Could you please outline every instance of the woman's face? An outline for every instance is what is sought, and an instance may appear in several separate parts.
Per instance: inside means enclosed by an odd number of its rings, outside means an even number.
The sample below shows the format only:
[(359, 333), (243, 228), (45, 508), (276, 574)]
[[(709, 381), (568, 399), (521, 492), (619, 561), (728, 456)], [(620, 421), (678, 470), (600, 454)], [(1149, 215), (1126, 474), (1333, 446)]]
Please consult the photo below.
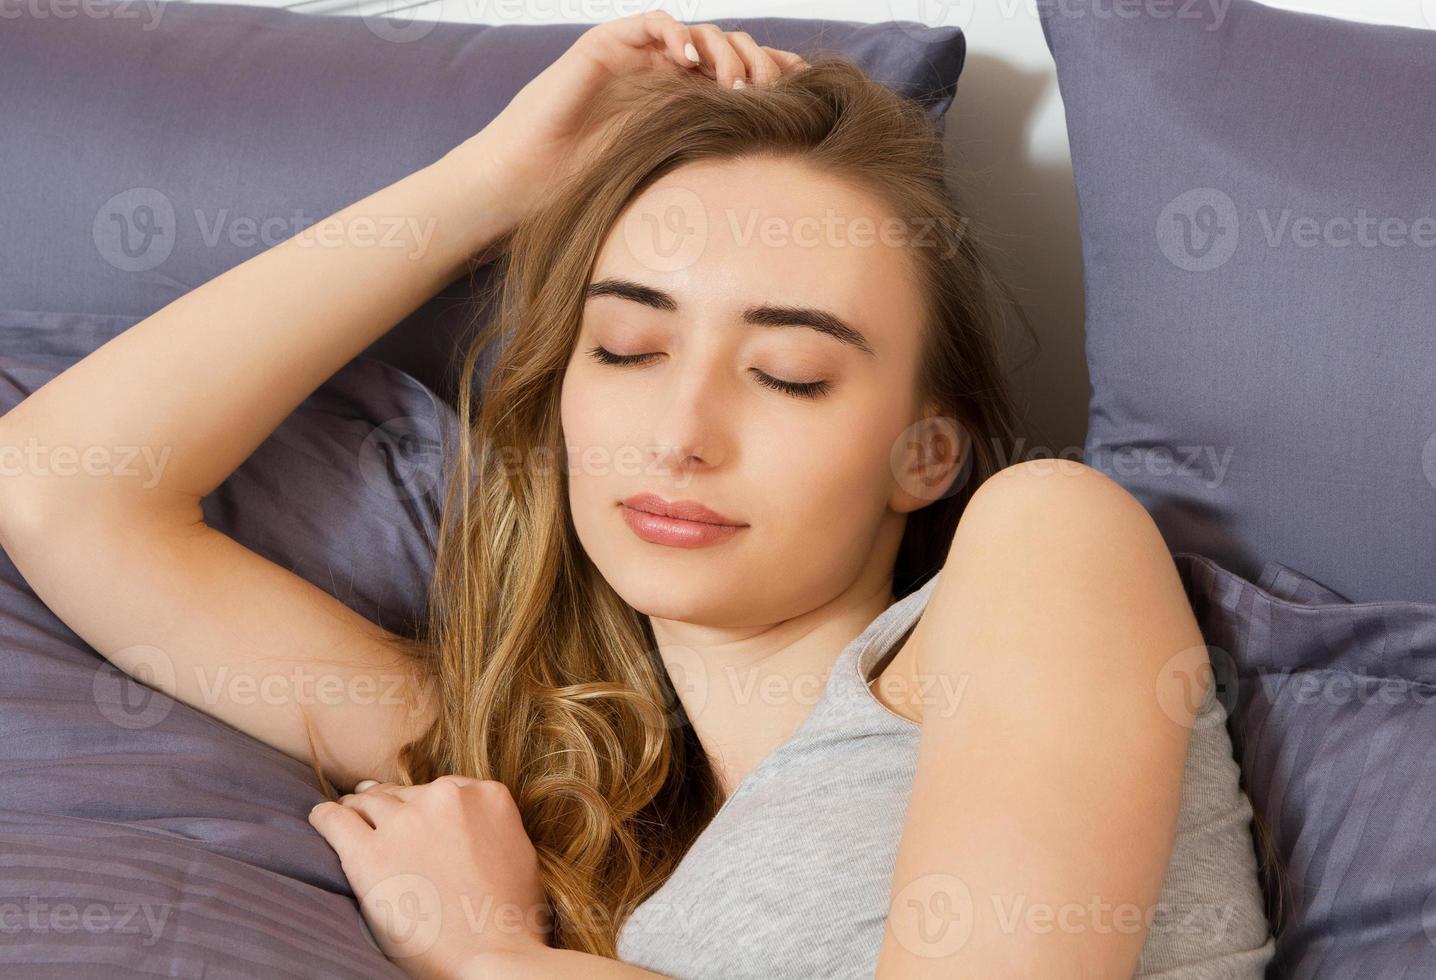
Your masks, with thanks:
[[(654, 183), (622, 213), (600, 251), (585, 303), (580, 334), (566, 368), (561, 401), (571, 511), (579, 539), (591, 560), (623, 599), (646, 615), (701, 625), (748, 626), (775, 622), (827, 602), (866, 574), (890, 572), (907, 513), (937, 496), (915, 497), (906, 471), (909, 429), (921, 414), (914, 398), (922, 320), (921, 299), (904, 249), (913, 247), (876, 199), (789, 160), (750, 159), (689, 164)], [(627, 508), (622, 501), (646, 493), (671, 501), (694, 501), (743, 526), (694, 548), (662, 538), (662, 522)], [(621, 357), (645, 355), (631, 365), (600, 363), (593, 348)], [(700, 527), (684, 523), (668, 531), (691, 543)], [(788, 392), (777, 381), (810, 387)]]

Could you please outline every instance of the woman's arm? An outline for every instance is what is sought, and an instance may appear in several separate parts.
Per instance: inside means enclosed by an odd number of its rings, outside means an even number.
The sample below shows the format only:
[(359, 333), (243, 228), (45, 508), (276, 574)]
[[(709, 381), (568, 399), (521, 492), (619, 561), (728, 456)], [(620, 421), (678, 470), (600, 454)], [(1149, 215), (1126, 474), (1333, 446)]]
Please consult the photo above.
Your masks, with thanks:
[(585, 157), (595, 96), (614, 78), (652, 68), (702, 70), (724, 84), (740, 74), (761, 82), (805, 65), (801, 58), (707, 24), (689, 27), (663, 11), (647, 11), (594, 26), (525, 86), (484, 130), (441, 158), (207, 282), (103, 345), (0, 418), (0, 459), (24, 459), (28, 450), (119, 453), (141, 448), (163, 463), (158, 473), (54, 475), (40, 468), (0, 477), (0, 542), (37, 594), (67, 625), (118, 667), (299, 759), (308, 759), (308, 723), (317, 729), (319, 763), (344, 790), (363, 778), (396, 779), (396, 751), (433, 717), (427, 673), (388, 644), (396, 638), (313, 585), (205, 525), (200, 504), (317, 386), (466, 268), (471, 257), (501, 239), (534, 205), (545, 188)]
[(913, 635), (918, 673), (925, 679), (952, 679), (931, 689), (963, 692), (960, 704), (925, 703), (915, 779), (891, 888), (888, 924), (876, 976), (909, 979), (962, 976), (1130, 977), (1136, 968), (1174, 843), (1185, 760), (1195, 716), (1182, 713), (1203, 699), (1179, 688), (1181, 672), (1207, 662), (1204, 643), (1166, 545), (1148, 513), (1120, 485), (1083, 463), (1046, 459), (1010, 466), (981, 485), (962, 516), (939, 582)]
[(502, 205), (507, 192), (486, 162), (487, 136), (482, 132), (437, 161), (354, 203), (187, 293), (69, 367), (0, 418), (0, 450), (21, 461), (30, 449), (111, 450), (142, 446), (164, 465), (140, 476), (104, 472), (58, 475), (42, 466), (0, 477), (0, 542), (40, 598), (83, 639), (122, 669), (301, 760), (310, 758), (304, 718), (317, 727), (321, 765), (342, 788), (365, 776), (394, 776), (394, 752), (431, 717), (424, 676), (383, 642), (392, 636), (326, 593), (205, 525), (200, 504), (318, 385), (464, 269), (468, 260), (511, 227)]

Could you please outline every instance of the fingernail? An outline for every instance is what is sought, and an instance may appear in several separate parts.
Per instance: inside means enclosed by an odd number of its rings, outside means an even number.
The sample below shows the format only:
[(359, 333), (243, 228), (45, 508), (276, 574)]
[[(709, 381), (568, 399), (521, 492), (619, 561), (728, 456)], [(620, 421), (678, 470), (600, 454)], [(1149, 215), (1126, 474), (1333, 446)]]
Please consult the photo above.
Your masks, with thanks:
[(732, 87), (735, 89), (740, 89), (746, 87), (746, 83), (740, 78), (735, 78)]
[(365, 779), (357, 783), (354, 790), (362, 792), (373, 786), (378, 784), (378, 781), (373, 779)]
[(690, 61), (694, 63), (699, 63), (699, 56), (696, 48), (694, 44), (690, 42), (685, 44), (684, 50), (685, 54)]

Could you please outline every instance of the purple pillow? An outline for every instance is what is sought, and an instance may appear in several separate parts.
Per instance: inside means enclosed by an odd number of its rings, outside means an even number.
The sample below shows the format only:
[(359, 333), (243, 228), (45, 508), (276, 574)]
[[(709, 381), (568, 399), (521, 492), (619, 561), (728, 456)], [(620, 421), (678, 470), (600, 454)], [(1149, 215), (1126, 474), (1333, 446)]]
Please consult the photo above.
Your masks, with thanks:
[(1357, 601), (1432, 598), (1436, 585), (1436, 371), (1432, 332), (1436, 304), (1436, 208), (1431, 169), (1436, 156), (1436, 32), (1361, 23), (1277, 9), (1252, 1), (1115, 5), (1106, 0), (1042, 0), (1041, 12), (1066, 111), (1079, 207), (1086, 299), (1086, 348), (1092, 387), (1084, 460), (1127, 487), (1151, 512), (1172, 550), (1203, 554), (1251, 581), (1273, 560), (1299, 570)]
[[(0, 974), (36, 976), (41, 963), (66, 977), (111, 977), (124, 974), (402, 978), (371, 939), (334, 851), (307, 823), (307, 811), (323, 798), (311, 767), (194, 708), (142, 684), (111, 665), (49, 610), (0, 550), (0, 656), (6, 680), (0, 695), (0, 848), (5, 864), (0, 907), (22, 912), (26, 928), (0, 944)], [(409, 375), (363, 355), (350, 362), (304, 401), (234, 473), (202, 502), (207, 522), (393, 630), (424, 616), (440, 504), (442, 441), (455, 435), (453, 411)], [(132, 322), (133, 318), (0, 314), (0, 414)]]
[(1436, 784), (1429, 765), (1436, 735), (1436, 603), (1404, 601), (1355, 602), (1279, 562), (1268, 562), (1255, 583), (1242, 578), (1203, 556), (1181, 552), (1175, 560), (1209, 647), (1218, 693), (1228, 711), (1235, 751), (1252, 804), (1269, 828), (1282, 868), (1281, 888), (1270, 874), (1264, 882), (1270, 920), (1281, 916), (1268, 978), (1436, 977), (1436, 863), (1430, 843), (1436, 839)]

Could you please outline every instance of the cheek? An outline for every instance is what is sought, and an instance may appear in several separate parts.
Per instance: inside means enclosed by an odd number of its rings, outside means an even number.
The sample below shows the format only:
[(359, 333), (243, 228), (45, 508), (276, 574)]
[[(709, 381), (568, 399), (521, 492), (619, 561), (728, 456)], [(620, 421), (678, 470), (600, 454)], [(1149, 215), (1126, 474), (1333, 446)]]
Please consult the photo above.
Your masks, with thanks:
[(633, 442), (625, 407), (600, 385), (580, 372), (565, 379), (560, 398), (560, 420), (571, 505), (576, 513), (596, 504), (608, 506), (615, 491), (632, 484), (635, 467), (633, 450), (624, 448)]
[(840, 518), (849, 523), (880, 507), (891, 489), (889, 454), (892, 441), (886, 424), (859, 410), (815, 422), (811, 419), (795, 424), (790, 431), (769, 431), (762, 434), (761, 474), (755, 474), (756, 485), (770, 487), (773, 500), (801, 501), (805, 522), (824, 523)]

